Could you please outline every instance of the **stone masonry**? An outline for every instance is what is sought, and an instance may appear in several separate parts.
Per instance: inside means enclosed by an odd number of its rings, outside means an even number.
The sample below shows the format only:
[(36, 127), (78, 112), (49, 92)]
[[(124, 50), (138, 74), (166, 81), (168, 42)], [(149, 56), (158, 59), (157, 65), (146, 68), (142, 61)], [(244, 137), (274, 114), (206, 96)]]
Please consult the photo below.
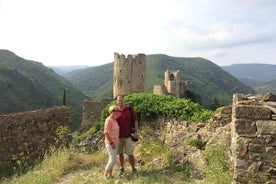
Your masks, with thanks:
[(1, 168), (12, 165), (16, 164), (17, 161), (22, 161), (30, 163), (42, 158), (44, 154), (50, 146), (57, 143), (58, 137), (56, 132), (57, 128), (61, 126), (65, 126), (69, 127), (70, 117), (70, 108), (64, 106), (62, 107), (58, 107), (41, 110), (26, 112), (14, 113), (0, 116), (0, 164)]
[(272, 95), (262, 95), (254, 96), (238, 94), (233, 95), (232, 118), (232, 136), (231, 145), (232, 159), (234, 167), (234, 180), (238, 183), (242, 184), (253, 183), (276, 183), (276, 122), (275, 118), (276, 110), (276, 100), (269, 100), (268, 96), (274, 96)]
[(83, 109), (82, 122), (93, 122), (100, 121), (101, 119), (101, 112), (106, 106), (109, 103), (115, 99), (104, 99), (101, 101), (92, 101), (84, 100), (83, 103)]
[(124, 54), (120, 55), (118, 53), (114, 53), (114, 63), (113, 84), (113, 97), (115, 97), (120, 94), (122, 95), (126, 95), (132, 93), (144, 92), (145, 84), (146, 60), (146, 55), (144, 54), (133, 55), (129, 55), (128, 54), (127, 59)]
[(166, 70), (165, 75), (164, 84), (162, 85), (154, 85), (153, 93), (156, 94), (166, 94), (166, 95), (170, 94), (175, 96), (179, 98), (180, 97), (184, 97), (184, 93), (189, 89), (189, 82), (188, 80), (180, 81), (180, 72), (179, 70), (175, 71)]

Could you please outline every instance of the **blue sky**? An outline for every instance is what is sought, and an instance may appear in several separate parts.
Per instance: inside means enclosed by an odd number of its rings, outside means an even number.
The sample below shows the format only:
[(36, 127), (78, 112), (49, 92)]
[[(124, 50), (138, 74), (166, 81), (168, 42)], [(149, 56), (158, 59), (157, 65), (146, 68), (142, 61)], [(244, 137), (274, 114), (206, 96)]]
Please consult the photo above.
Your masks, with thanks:
[(179, 57), (202, 57), (210, 60), (218, 65), (223, 66), (239, 63), (261, 63), (276, 64), (276, 0), (249, 0), (245, 1), (233, 0), (103, 0), (0, 0), (0, 49), (7, 49), (24, 58), (40, 62), (47, 66), (83, 65), (96, 66), (113, 62), (114, 52), (125, 55), (142, 53), (149, 54), (164, 54)]

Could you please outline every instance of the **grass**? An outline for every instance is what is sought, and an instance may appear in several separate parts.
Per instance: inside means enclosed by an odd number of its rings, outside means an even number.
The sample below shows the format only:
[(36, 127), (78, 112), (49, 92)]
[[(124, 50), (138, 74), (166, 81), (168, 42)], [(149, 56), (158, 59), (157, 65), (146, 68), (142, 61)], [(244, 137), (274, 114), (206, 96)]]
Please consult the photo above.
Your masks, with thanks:
[(206, 170), (206, 179), (207, 183), (218, 184), (227, 184), (231, 183), (232, 177), (232, 170), (231, 170), (227, 153), (227, 150), (223, 147), (219, 145), (214, 145), (216, 146), (213, 146), (207, 150), (206, 151), (206, 158), (208, 162)]
[[(152, 184), (156, 183), (160, 184), (175, 183), (173, 184), (184, 183), (199, 183), (190, 179), (189, 171), (186, 168), (179, 166), (173, 162), (173, 157), (172, 150), (165, 144), (161, 142), (156, 138), (153, 138), (153, 131), (150, 127), (145, 127), (140, 132), (142, 136), (139, 142), (135, 144), (135, 155), (137, 159), (137, 164), (138, 174), (133, 175), (127, 160), (126, 159), (125, 166), (126, 171), (124, 175), (108, 180), (103, 179), (104, 172), (104, 168), (107, 162), (108, 156), (105, 149), (92, 153), (93, 154), (84, 153), (74, 149), (73, 146), (69, 148), (51, 149), (45, 156), (42, 162), (29, 170), (27, 173), (0, 180), (0, 183), (7, 184), (66, 184), (64, 183), (77, 184), (83, 183), (90, 184), (99, 183), (103, 184), (107, 183), (126, 184)], [(228, 166), (226, 162), (227, 158), (222, 149), (216, 147), (211, 149), (206, 155), (209, 163), (206, 173), (206, 179), (207, 183), (227, 183), (230, 178)], [(114, 167), (114, 176), (119, 169), (118, 163)], [(204, 180), (202, 183), (206, 183)]]

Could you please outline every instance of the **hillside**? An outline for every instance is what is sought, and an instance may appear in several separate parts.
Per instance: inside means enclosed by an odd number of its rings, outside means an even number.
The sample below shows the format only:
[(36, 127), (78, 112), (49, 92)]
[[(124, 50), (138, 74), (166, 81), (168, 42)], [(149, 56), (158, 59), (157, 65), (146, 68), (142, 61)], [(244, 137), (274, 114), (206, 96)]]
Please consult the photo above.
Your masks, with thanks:
[(79, 91), (68, 81), (64, 78), (58, 75), (52, 70), (37, 62), (24, 59), (7, 50), (0, 50), (0, 99), (0, 113), (3, 114), (18, 112), (29, 111), (37, 109), (46, 108), (63, 105), (63, 98), (64, 90), (66, 90), (66, 97), (67, 103), (72, 109), (72, 117), (73, 123), (72, 127), (75, 128), (79, 125), (81, 121), (82, 103), (83, 99), (90, 99)]
[(266, 64), (232, 64), (234, 65), (226, 66), (222, 66), (223, 69), (231, 74), (247, 85), (253, 88), (253, 89), (259, 93), (275, 93), (275, 89), (276, 69), (276, 65)]
[[(164, 80), (164, 73), (167, 69), (172, 70), (180, 70), (180, 80), (190, 80), (190, 90), (201, 97), (201, 104), (209, 108), (215, 100), (220, 105), (230, 105), (233, 93), (254, 93), (253, 89), (247, 86), (225, 71), (220, 67), (208, 60), (201, 58), (170, 57), (170, 56), (159, 54), (154, 55), (146, 55), (146, 91), (151, 93), (153, 89), (153, 85), (159, 84), (163, 84)], [(103, 65), (65, 73), (64, 77), (66, 78), (75, 86), (93, 99), (100, 99), (108, 97), (112, 97), (112, 92), (113, 88), (112, 84), (113, 80), (113, 63)]]
[(81, 69), (90, 67), (87, 65), (73, 65), (71, 66), (46, 66), (49, 68), (53, 69), (57, 74), (62, 75), (68, 72), (72, 72), (70, 71)]
[(260, 84), (254, 87), (254, 89), (259, 93), (263, 93), (261, 94), (268, 93), (276, 94), (276, 79), (274, 80), (272, 80), (267, 82), (263, 82)]
[(249, 79), (253, 81), (262, 82), (266, 82), (271, 80), (276, 79), (276, 65), (268, 64), (232, 64), (234, 65), (226, 66), (221, 66), (223, 69), (232, 75), (239, 79)]

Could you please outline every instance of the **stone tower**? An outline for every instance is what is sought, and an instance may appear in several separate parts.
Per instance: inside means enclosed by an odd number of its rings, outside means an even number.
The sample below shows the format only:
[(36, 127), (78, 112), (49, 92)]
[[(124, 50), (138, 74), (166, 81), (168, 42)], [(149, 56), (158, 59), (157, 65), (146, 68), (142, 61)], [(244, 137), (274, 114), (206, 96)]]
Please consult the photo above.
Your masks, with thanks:
[(188, 80), (180, 81), (180, 72), (179, 70), (175, 71), (166, 70), (165, 73), (164, 85), (154, 85), (153, 93), (156, 94), (166, 94), (166, 95), (170, 94), (175, 96), (179, 98), (183, 98), (185, 94), (185, 92), (189, 89), (189, 85), (190, 85)]
[(168, 93), (173, 94), (177, 97), (180, 97), (180, 81), (179, 70), (175, 71), (171, 71), (167, 70), (165, 73), (165, 78), (164, 83), (167, 89)]
[(145, 54), (132, 55), (128, 55), (127, 58), (123, 54), (119, 55), (118, 53), (114, 53), (114, 63), (113, 84), (113, 97), (115, 97), (120, 94), (123, 95), (129, 94), (131, 93), (144, 92), (146, 64), (145, 65), (146, 58)]

